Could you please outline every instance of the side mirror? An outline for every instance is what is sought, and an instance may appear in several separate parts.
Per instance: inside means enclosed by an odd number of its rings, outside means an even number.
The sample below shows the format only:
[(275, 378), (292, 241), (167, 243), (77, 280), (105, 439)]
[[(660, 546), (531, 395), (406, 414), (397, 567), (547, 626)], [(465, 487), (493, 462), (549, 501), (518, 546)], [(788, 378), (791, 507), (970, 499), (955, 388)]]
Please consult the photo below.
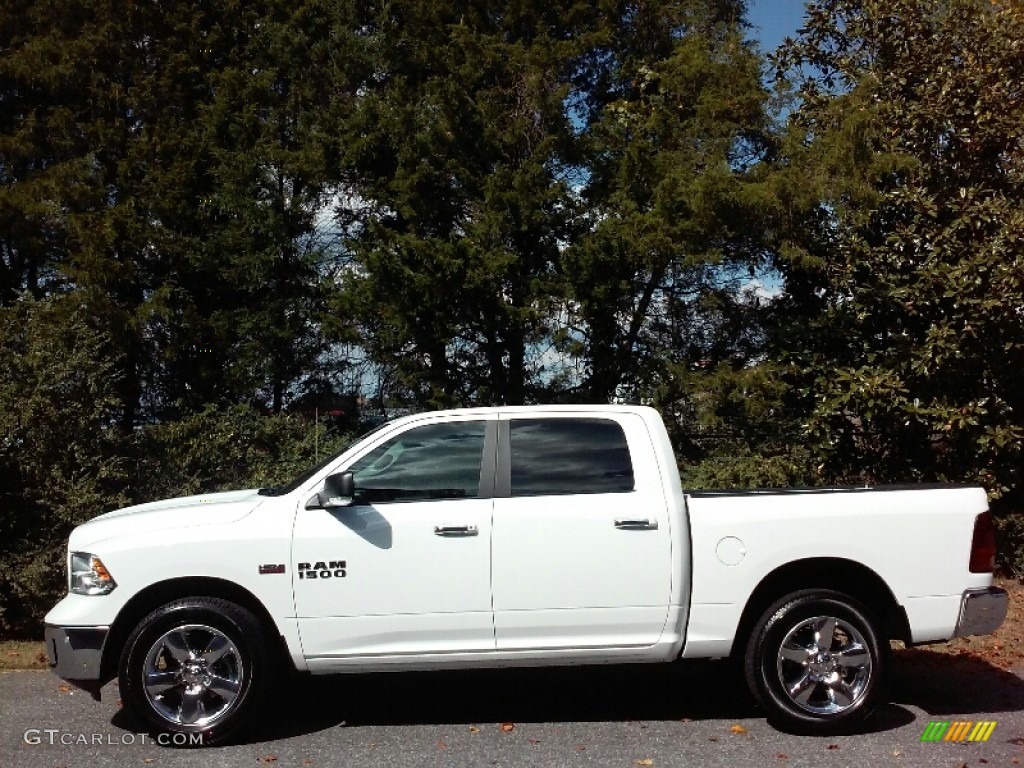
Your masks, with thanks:
[(324, 482), (324, 488), (306, 503), (306, 509), (323, 509), (327, 510), (343, 508), (352, 505), (355, 494), (355, 488), (353, 474), (347, 471), (328, 476)]

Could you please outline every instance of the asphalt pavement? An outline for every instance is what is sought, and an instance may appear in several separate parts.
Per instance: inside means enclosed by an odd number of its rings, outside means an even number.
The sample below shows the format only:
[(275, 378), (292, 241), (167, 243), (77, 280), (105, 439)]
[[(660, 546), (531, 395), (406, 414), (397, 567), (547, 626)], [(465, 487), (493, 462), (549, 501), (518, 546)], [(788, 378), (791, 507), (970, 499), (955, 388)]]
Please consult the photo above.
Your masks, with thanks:
[[(0, 765), (18, 768), (160, 766), (274, 766), (317, 766), (347, 768), (442, 766), (618, 766), (622, 768), (684, 766), (706, 768), (746, 766), (1024, 766), (1024, 670), (1004, 671), (972, 656), (949, 656), (922, 649), (895, 653), (890, 699), (860, 734), (826, 738), (800, 737), (779, 732), (768, 725), (749, 697), (736, 666), (728, 662), (693, 662), (671, 665), (377, 674), (299, 680), (275, 698), (272, 709), (239, 744), (199, 749), (161, 746), (120, 711), (116, 684), (107, 685), (100, 704), (46, 672), (0, 673)], [(925, 728), (933, 721), (995, 721), (987, 742), (920, 741)]]

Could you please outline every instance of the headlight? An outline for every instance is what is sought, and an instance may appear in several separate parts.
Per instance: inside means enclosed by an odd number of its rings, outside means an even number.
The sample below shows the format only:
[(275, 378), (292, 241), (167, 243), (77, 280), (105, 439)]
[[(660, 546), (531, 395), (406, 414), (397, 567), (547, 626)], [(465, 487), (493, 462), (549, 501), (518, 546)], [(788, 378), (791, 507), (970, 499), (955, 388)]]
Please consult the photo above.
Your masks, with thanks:
[(73, 593), (85, 595), (105, 595), (111, 592), (117, 585), (112, 576), (98, 557), (89, 553), (73, 552), (70, 554), (69, 573), (69, 590)]

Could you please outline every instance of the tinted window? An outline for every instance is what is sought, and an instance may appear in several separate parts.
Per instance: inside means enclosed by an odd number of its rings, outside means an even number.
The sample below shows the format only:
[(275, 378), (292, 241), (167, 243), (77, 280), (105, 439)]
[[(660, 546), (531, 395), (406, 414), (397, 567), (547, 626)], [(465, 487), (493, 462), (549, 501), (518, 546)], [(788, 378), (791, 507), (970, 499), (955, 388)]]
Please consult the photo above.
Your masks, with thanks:
[(358, 497), (368, 502), (384, 502), (439, 499), (474, 498), (479, 495), (480, 477), (486, 422), (475, 421), (429, 425), (411, 429), (383, 443), (349, 468), (353, 472)]
[(511, 492), (513, 496), (626, 492), (634, 489), (634, 477), (628, 448), (622, 428), (616, 422), (604, 419), (522, 419), (511, 421)]

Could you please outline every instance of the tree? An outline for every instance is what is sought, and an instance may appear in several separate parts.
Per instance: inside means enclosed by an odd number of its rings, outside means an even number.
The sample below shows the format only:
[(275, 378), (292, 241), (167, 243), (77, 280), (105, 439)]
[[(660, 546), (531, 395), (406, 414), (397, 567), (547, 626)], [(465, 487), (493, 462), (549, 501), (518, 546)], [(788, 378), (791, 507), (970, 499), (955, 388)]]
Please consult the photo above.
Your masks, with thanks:
[[(791, 358), (811, 374), (801, 385), (814, 404), (809, 430), (828, 454), (830, 474), (881, 480), (964, 480), (982, 482), (995, 496), (1020, 486), (1021, 439), (1024, 435), (1024, 340), (1019, 331), (1024, 295), (1024, 157), (1019, 130), (1024, 116), (1024, 57), (1020, 56), (1024, 19), (1014, 5), (984, 0), (958, 0), (929, 4), (908, 1), (830, 0), (810, 6), (803, 36), (789, 45), (781, 62), (798, 84), (800, 106), (791, 119), (791, 161), (819, 197), (817, 228), (793, 270), (815, 287), (826, 313), (802, 338), (813, 343)], [(821, 269), (801, 269), (816, 260)]]
[(584, 361), (583, 398), (600, 401), (616, 396), (658, 398), (666, 407), (683, 392), (671, 386), (674, 367), (712, 369), (725, 362), (741, 367), (760, 352), (756, 306), (741, 295), (743, 283), (767, 263), (767, 244), (761, 224), (769, 207), (760, 173), (770, 152), (772, 124), (767, 108), (768, 95), (760, 79), (761, 59), (752, 43), (744, 41), (743, 2), (660, 2), (618, 6), (608, 17), (608, 44), (594, 49), (585, 67), (584, 133), (589, 175), (581, 193), (589, 217), (583, 234), (568, 249), (565, 270), (580, 325), (570, 338)]
[(57, 201), (61, 189), (66, 194), (73, 189), (83, 169), (78, 165), (62, 127), (68, 116), (53, 106), (72, 84), (67, 83), (69, 66), (51, 45), (33, 36), (37, 26), (52, 24), (57, 10), (54, 4), (27, 1), (5, 3), (0, 9), (0, 183), (0, 306), (17, 302), (23, 290), (40, 297), (58, 280), (54, 272), (61, 257), (64, 232), (61, 220), (61, 208)]
[(579, 3), (441, 3), (413, 0), (369, 6), (346, 43), (362, 53), (364, 64), (352, 115), (343, 122), (348, 139), (344, 164), (351, 205), (340, 218), (354, 262), (344, 299), (361, 320), (370, 355), (381, 364), (392, 360), (399, 383), (421, 403), (439, 405), (461, 402), (523, 402), (538, 382), (530, 352), (548, 336), (553, 274), (573, 208), (565, 172), (573, 130), (564, 106), (573, 53), (581, 46), (574, 36), (591, 10)]
[[(698, 305), (737, 297), (740, 271), (763, 261), (766, 252), (750, 219), (762, 203), (754, 169), (765, 150), (767, 93), (760, 83), (759, 56), (742, 38), (743, 4), (734, 0), (642, 3), (447, 4), (419, 1), (369, 7), (348, 43), (364, 60), (351, 119), (344, 121), (351, 202), (341, 221), (354, 260), (343, 305), (361, 319), (373, 359), (393, 362), (400, 382), (422, 403), (489, 402), (612, 397), (627, 383), (630, 397), (648, 395), (665, 377), (664, 361), (711, 355)], [(558, 376), (558, 361), (578, 360), (584, 380)]]
[(86, 297), (120, 355), (120, 426), (125, 435), (142, 420), (174, 417), (209, 403), (257, 402), (279, 411), (312, 367), (320, 351), (316, 322), (321, 306), (317, 216), (326, 205), (328, 159), (334, 139), (323, 132), (321, 112), (336, 91), (329, 74), (345, 68), (332, 36), (340, 10), (319, 0), (298, 3), (210, 4), (123, 3), (118, 0), (74, 0), (68, 3), (18, 3), (4, 12), (0, 85), (4, 108), (0, 124), (0, 302), (11, 301), (25, 288), (39, 295), (74, 285)]
[[(322, 307), (325, 244), (320, 240), (318, 218), (328, 207), (329, 170), (336, 140), (324, 130), (325, 110), (340, 88), (333, 74), (346, 68), (344, 50), (336, 47), (333, 34), (341, 10), (334, 4), (311, 0), (298, 3), (270, 1), (217, 8), (209, 22), (191, 35), (200, 56), (195, 68), (201, 85), (180, 111), (156, 113), (156, 130), (183, 137), (157, 165), (170, 171), (184, 159), (191, 165), (180, 174), (168, 173), (159, 198), (175, 201), (163, 221), (168, 232), (166, 281), (174, 285), (160, 315), (163, 328), (159, 380), (170, 415), (200, 408), (207, 403), (260, 402), (279, 412), (314, 366), (320, 350), (317, 323)], [(160, 93), (172, 92), (184, 78), (178, 77), (158, 88)]]

